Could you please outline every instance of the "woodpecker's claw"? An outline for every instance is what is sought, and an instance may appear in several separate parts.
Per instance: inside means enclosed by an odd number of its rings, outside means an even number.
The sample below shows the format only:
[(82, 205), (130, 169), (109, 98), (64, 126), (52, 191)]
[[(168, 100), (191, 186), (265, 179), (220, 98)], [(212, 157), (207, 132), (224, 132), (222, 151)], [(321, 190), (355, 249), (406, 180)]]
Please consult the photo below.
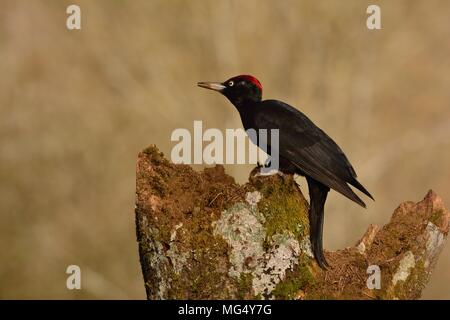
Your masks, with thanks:
[(268, 167), (269, 169), (271, 164), (270, 159), (270, 158), (262, 165), (258, 160), (257, 165), (258, 169), (259, 167), (259, 172), (254, 176), (269, 176), (273, 175), (278, 174), (279, 176), (284, 178), (284, 174), (280, 171), (275, 169), (268, 170)]
[(269, 176), (277, 174), (282, 177), (285, 175), (280, 171), (273, 169), (268, 171), (262, 170), (264, 169), (263, 166), (255, 176)]

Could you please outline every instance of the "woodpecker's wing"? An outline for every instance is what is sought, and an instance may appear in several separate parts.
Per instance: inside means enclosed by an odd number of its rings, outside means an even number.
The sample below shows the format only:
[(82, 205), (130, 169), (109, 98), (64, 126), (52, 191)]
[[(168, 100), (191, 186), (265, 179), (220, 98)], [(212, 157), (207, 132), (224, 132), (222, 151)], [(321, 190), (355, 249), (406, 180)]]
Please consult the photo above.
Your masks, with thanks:
[(356, 175), (355, 171), (345, 155), (340, 148), (332, 139), (301, 112), (289, 105), (277, 100), (267, 100), (261, 102), (255, 107), (254, 112), (253, 125), (255, 129), (279, 129), (279, 151), (280, 155), (292, 162), (295, 165), (305, 174), (340, 193), (364, 207), (364, 203), (352, 190), (347, 183), (353, 185), (368, 196), (373, 199), (369, 192), (356, 180)]

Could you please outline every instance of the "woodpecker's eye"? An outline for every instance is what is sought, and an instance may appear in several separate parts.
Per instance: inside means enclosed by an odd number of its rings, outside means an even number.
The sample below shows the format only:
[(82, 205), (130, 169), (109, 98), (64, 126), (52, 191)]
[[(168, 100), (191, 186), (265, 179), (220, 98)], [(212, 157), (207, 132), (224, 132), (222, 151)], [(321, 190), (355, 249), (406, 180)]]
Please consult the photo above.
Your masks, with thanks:
[(229, 87), (231, 87), (235, 84), (234, 83), (233, 81), (229, 81), (228, 84)]

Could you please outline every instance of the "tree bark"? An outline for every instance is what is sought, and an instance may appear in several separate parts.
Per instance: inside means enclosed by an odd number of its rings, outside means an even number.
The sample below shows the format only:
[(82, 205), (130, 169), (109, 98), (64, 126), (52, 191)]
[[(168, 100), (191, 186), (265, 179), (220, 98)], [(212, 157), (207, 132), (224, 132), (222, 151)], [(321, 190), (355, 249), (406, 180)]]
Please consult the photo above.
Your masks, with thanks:
[(395, 210), (389, 223), (381, 228), (371, 224), (364, 236), (352, 247), (325, 253), (331, 268), (326, 271), (319, 268), (312, 257), (309, 239), (308, 205), (292, 175), (257, 177), (253, 169), (247, 184), (243, 185), (236, 184), (233, 178), (225, 174), (223, 167), (219, 165), (197, 172), (187, 165), (176, 165), (169, 162), (154, 145), (140, 153), (137, 161), (136, 206), (136, 223), (140, 260), (148, 299), (418, 299), (435, 265), (448, 233), (450, 215), (439, 196), (431, 191), (418, 203), (404, 202)]

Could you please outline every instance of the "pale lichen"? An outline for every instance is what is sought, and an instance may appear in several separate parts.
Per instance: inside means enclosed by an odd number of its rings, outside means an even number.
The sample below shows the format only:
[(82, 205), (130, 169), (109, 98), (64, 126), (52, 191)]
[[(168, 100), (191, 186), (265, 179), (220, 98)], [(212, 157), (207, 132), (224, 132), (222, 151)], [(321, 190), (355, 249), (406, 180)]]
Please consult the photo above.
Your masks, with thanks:
[(231, 249), (230, 260), (231, 265), (229, 271), (229, 275), (235, 278), (239, 278), (240, 274), (250, 268), (254, 268), (264, 253), (263, 244), (266, 235), (263, 225), (265, 219), (255, 208), (239, 201), (231, 208), (222, 212), (220, 219), (213, 223), (214, 235), (221, 235), (229, 245)]
[(273, 245), (264, 256), (264, 260), (257, 267), (254, 273), (253, 282), (253, 289), (256, 294), (271, 294), (278, 284), (285, 278), (287, 270), (292, 270), (297, 263), (298, 265), (298, 258), (300, 254), (300, 246), (297, 240), (292, 235), (284, 234), (277, 234), (272, 237)]
[(415, 259), (414, 255), (411, 251), (407, 251), (404, 256), (400, 261), (399, 265), (394, 275), (393, 274), (392, 282), (394, 286), (400, 281), (406, 281), (409, 276), (411, 272), (411, 269), (414, 268), (415, 264)]
[(425, 250), (425, 256), (426, 258), (424, 264), (424, 268), (428, 268), (430, 264), (440, 251), (442, 246), (444, 242), (444, 235), (439, 229), (436, 225), (429, 221), (426, 228), (427, 234), (428, 232), (428, 237)]
[(183, 224), (181, 221), (180, 223), (176, 225), (171, 234), (170, 241), (175, 241), (177, 234), (178, 229), (180, 229), (183, 225)]
[(164, 254), (163, 247), (160, 242), (155, 242), (155, 250), (154, 254), (150, 255), (149, 264), (152, 269), (156, 271), (156, 276), (159, 280), (158, 285), (158, 289), (156, 293), (156, 299), (166, 299), (167, 295), (167, 291), (170, 289), (170, 285), (163, 274), (168, 272), (167, 265), (168, 267), (168, 262), (167, 258)]
[(148, 234), (152, 235), (152, 239), (146, 239), (148, 238), (141, 239), (141, 243), (146, 243), (141, 246), (141, 249), (144, 251), (142, 255), (148, 265), (153, 272), (155, 272), (155, 276), (158, 280), (158, 285), (157, 289), (154, 293), (155, 299), (167, 299), (167, 293), (170, 288), (170, 284), (166, 276), (168, 272), (168, 259), (166, 256), (163, 244), (157, 240), (159, 237), (159, 230), (156, 228), (150, 226), (146, 217), (142, 216), (140, 228), (144, 228), (148, 230)]
[(247, 192), (246, 197), (246, 201), (252, 206), (256, 206), (261, 199), (262, 197), (260, 192), (256, 191), (252, 192)]
[[(220, 235), (228, 244), (230, 248), (230, 256), (229, 260), (231, 265), (228, 272), (229, 276), (240, 282), (244, 274), (246, 279), (252, 279), (252, 294), (255, 296), (269, 296), (276, 287), (285, 278), (287, 270), (293, 270), (298, 263), (300, 254), (303, 252), (307, 255), (312, 255), (310, 247), (309, 240), (303, 241), (300, 244), (297, 237), (292, 232), (286, 231), (282, 233), (274, 233), (270, 235), (270, 246), (267, 248), (267, 225), (265, 217), (259, 211), (256, 206), (257, 202), (247, 201), (247, 203), (239, 202), (227, 210), (223, 211), (219, 220), (213, 223), (214, 235)], [(256, 195), (257, 199), (258, 196), (253, 192), (252, 197)]]
[(166, 253), (167, 258), (169, 258), (172, 264), (174, 273), (176, 274), (180, 274), (183, 268), (186, 263), (188, 258), (188, 254), (186, 252), (182, 252), (180, 253), (178, 249), (177, 244), (172, 242), (169, 249)]
[(308, 237), (304, 237), (302, 241), (300, 243), (300, 250), (305, 253), (308, 257), (313, 258), (314, 258), (314, 256), (312, 250), (310, 239)]
[(365, 246), (364, 242), (360, 242), (358, 246), (356, 248), (359, 253), (363, 255), (364, 254), (366, 250), (366, 246)]

